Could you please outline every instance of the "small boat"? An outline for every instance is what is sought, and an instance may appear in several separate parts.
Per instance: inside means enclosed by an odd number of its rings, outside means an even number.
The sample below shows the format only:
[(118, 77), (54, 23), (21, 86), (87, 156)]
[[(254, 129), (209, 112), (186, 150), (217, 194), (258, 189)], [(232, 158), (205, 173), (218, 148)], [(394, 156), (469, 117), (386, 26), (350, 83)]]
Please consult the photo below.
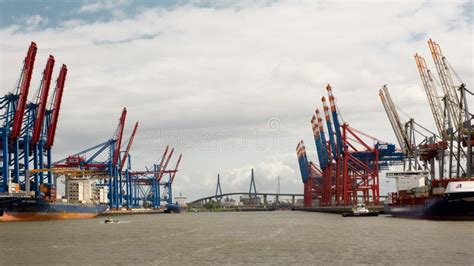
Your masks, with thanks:
[(106, 219), (105, 219), (104, 223), (107, 223), (105, 224), (110, 223), (119, 223), (119, 221), (115, 219), (108, 218)]
[(344, 217), (357, 217), (374, 216), (378, 216), (379, 213), (377, 211), (373, 212), (372, 212), (366, 208), (364, 204), (357, 204), (356, 206), (352, 208), (351, 212), (343, 212), (342, 215)]

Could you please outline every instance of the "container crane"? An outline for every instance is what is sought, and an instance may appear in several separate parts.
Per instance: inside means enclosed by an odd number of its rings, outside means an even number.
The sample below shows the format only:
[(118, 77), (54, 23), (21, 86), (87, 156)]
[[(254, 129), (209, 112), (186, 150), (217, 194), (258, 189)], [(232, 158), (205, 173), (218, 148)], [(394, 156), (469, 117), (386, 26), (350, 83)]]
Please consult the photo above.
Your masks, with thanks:
[(458, 96), (456, 87), (453, 82), (451, 74), (445, 57), (443, 54), (439, 45), (431, 39), (429, 39), (428, 44), (436, 67), (446, 99), (446, 104), (449, 114), (457, 130), (462, 127), (463, 110), (460, 107), (460, 101)]
[[(0, 188), (0, 192), (9, 192), (10, 174), (11, 167), (13, 171), (13, 181), (18, 182), (20, 167), (19, 163), (20, 151), (20, 137), (29, 89), (34, 67), (34, 63), (37, 51), (37, 43), (31, 42), (26, 56), (23, 62), (23, 66), (20, 75), (19, 81), (14, 92), (8, 94), (0, 98), (0, 109), (2, 113), (0, 116), (0, 120), (2, 120), (1, 137), (2, 161), (1, 172), (2, 176)], [(10, 156), (12, 152), (14, 156)]]
[[(162, 199), (166, 201), (170, 204), (172, 203), (172, 193), (171, 184), (172, 186), (171, 175), (168, 180), (169, 181), (164, 181), (162, 182), (164, 174), (168, 170), (167, 168), (171, 158), (174, 152), (174, 148), (172, 148), (167, 158), (167, 159), (163, 165), (158, 166), (158, 177), (156, 180), (158, 188), (161, 184), (164, 187), (160, 200)], [(179, 165), (179, 161), (181, 160), (181, 154), (177, 162), (177, 165)], [(159, 206), (160, 202), (158, 205)]]
[(425, 59), (416, 53), (414, 57), (418, 68), (419, 72), (428, 100), (439, 135), (443, 139), (447, 139), (446, 133), (446, 129), (447, 119), (445, 119), (445, 113), (439, 97), (434, 81), (434, 77), (432, 75), (430, 70), (427, 66)]
[[(439, 161), (439, 175), (442, 180), (444, 177), (444, 163), (445, 151), (447, 148), (447, 141), (453, 138), (447, 133), (447, 128), (451, 128), (451, 122), (448, 105), (448, 97), (439, 97), (435, 82), (435, 78), (432, 74), (431, 70), (428, 67), (424, 58), (417, 53), (414, 54), (415, 60), (429, 104), (441, 141), (437, 142), (433, 140), (426, 144), (419, 147), (421, 158), (423, 160), (431, 160), (431, 175), (434, 179), (434, 163), (433, 158), (436, 157)], [(444, 100), (444, 109), (440, 99)], [(433, 135), (433, 139), (437, 138)]]
[(174, 179), (178, 170), (179, 165), (181, 161), (182, 155), (183, 154), (180, 154), (176, 163), (174, 170), (170, 170), (173, 171), (170, 175), (169, 180), (166, 182), (164, 182), (164, 191), (162, 197), (162, 198), (166, 200), (168, 204), (172, 204), (173, 195), (172, 192), (172, 185), (174, 181)]
[[(404, 169), (406, 169), (406, 163), (408, 163), (408, 170), (410, 171), (421, 167), (418, 162), (417, 155), (416, 153), (424, 153), (428, 152), (426, 147), (418, 147), (415, 142), (415, 124), (414, 119), (410, 119), (407, 123), (403, 124), (400, 120), (396, 107), (392, 99), (388, 89), (387, 85), (383, 85), (379, 91), (379, 95), (396, 137), (403, 153), (408, 160), (404, 161)], [(434, 167), (434, 163), (432, 163), (432, 167)]]
[[(43, 153), (43, 134), (46, 113), (47, 109), (46, 109), (49, 93), (53, 70), (55, 62), (54, 58), (51, 54), (48, 58), (46, 66), (43, 72), (43, 76), (34, 103), (32, 102), (28, 103), (26, 109), (26, 117), (22, 133), (23, 137), (23, 157), (24, 161), (23, 165), (25, 174), (29, 171), (30, 157), (32, 154), (33, 158), (34, 169), (42, 168), (44, 151)], [(39, 182), (38, 175), (41, 175), (41, 184), (44, 180), (42, 171), (34, 174), (34, 188), (35, 194), (39, 194)], [(24, 189), (28, 192), (31, 190), (29, 178), (25, 176)], [(15, 171), (14, 182), (18, 182), (19, 175), (19, 171)], [(31, 145), (32, 152), (30, 152), (30, 147)]]
[(160, 183), (164, 174), (166, 171), (167, 166), (174, 152), (174, 149), (171, 149), (170, 153), (168, 155), (169, 148), (169, 144), (166, 148), (159, 165), (154, 164), (153, 169), (154, 176), (151, 180), (152, 200), (151, 200), (153, 208), (157, 209), (159, 208), (161, 203), (160, 190)]
[(172, 148), (169, 155), (167, 155), (169, 148), (169, 146), (167, 146), (160, 163), (159, 165), (154, 164), (154, 172), (156, 173), (156, 177), (152, 179), (152, 186), (153, 196), (152, 205), (155, 209), (159, 208), (161, 204), (161, 200), (160, 183), (167, 166), (174, 152), (174, 148), (173, 150)]
[[(326, 139), (322, 119), (318, 108), (315, 112), (318, 123), (319, 129), (319, 133), (321, 137), (321, 145), (324, 161), (324, 167), (322, 167), (322, 194), (320, 204), (325, 205), (331, 205), (331, 200), (332, 194), (335, 192), (333, 186), (333, 174), (335, 166), (333, 164), (333, 159), (337, 160), (331, 156), (332, 144), (330, 143), (334, 143), (333, 136), (331, 136), (331, 130), (328, 126), (328, 137), (330, 139), (329, 143)], [(326, 115), (328, 114), (326, 109), (325, 111)], [(330, 121), (329, 126), (331, 126)]]
[[(62, 66), (51, 101), (51, 108), (47, 108), (49, 94), (55, 59), (51, 54), (48, 58), (34, 102), (27, 102), (37, 48), (36, 43), (31, 41), (15, 91), (0, 98), (0, 120), (2, 120), (1, 137), (2, 157), (1, 178), (0, 192), (12, 192), (21, 190), (29, 197), (31, 190), (35, 191), (35, 197), (39, 197), (39, 186), (43, 186), (47, 189), (54, 189), (52, 180), (51, 167), (51, 156), (55, 130), (56, 130), (67, 69), (66, 65)], [(12, 191), (9, 190), (10, 184), (10, 170), (12, 170)], [(30, 172), (34, 174), (32, 179), (34, 187), (31, 189), (31, 179)], [(49, 175), (46, 183), (44, 179), (44, 171)], [(30, 162), (33, 162), (34, 169), (30, 169)], [(24, 176), (24, 180), (20, 180), (20, 175)], [(45, 154), (47, 161), (45, 165), (44, 161)]]
[(308, 161), (303, 141), (301, 140), (298, 144), (296, 150), (298, 161), (300, 172), (304, 186), (304, 199), (303, 199), (305, 208), (306, 207), (311, 207), (312, 196), (311, 189), (311, 183), (310, 179), (311, 179), (310, 175), (311, 175)]
[[(46, 141), (44, 144), (44, 149), (46, 150), (47, 164), (46, 168), (51, 169), (52, 167), (52, 156), (51, 151), (54, 144), (57, 126), (59, 120), (59, 116), (62, 100), (64, 89), (67, 72), (67, 66), (63, 64), (56, 82), (56, 87), (54, 91), (53, 98), (50, 109), (46, 111), (46, 135)], [(52, 174), (49, 170), (47, 174), (48, 183), (51, 184), (52, 182)], [(39, 166), (43, 167), (42, 161)], [(40, 151), (41, 153), (41, 146)], [(39, 157), (42, 158), (42, 156)]]
[[(130, 208), (131, 200), (131, 196), (132, 186), (129, 172), (131, 168), (131, 161), (129, 152), (130, 152), (135, 136), (138, 126), (138, 120), (135, 124), (131, 134), (126, 148), (120, 161), (120, 165), (118, 170), (120, 179), (119, 182), (119, 195), (120, 205), (123, 206), (123, 199), (125, 196), (127, 203), (127, 207)], [(125, 172), (123, 172), (124, 165), (128, 163), (128, 167), (125, 170)], [(123, 195), (123, 187), (125, 184), (126, 195)], [(123, 175), (125, 175), (125, 182), (123, 182)]]
[[(473, 153), (469, 147), (466, 152), (462, 146), (468, 143), (467, 139), (470, 138), (472, 129), (470, 125), (473, 115), (469, 113), (467, 105), (465, 84), (461, 82), (461, 86), (455, 86), (451, 74), (450, 66), (439, 45), (430, 38), (428, 44), (440, 81), (444, 95), (443, 99), (444, 103), (443, 121), (442, 126), (444, 129), (440, 135), (443, 141), (438, 155), (442, 163), (440, 163), (440, 178), (444, 178), (444, 172), (443, 168), (445, 155), (444, 150), (448, 148), (449, 141), (448, 165), (448, 177), (452, 178), (454, 172), (456, 177), (467, 176), (471, 175), (472, 169), (472, 157), (468, 155)], [(430, 98), (433, 93), (426, 91), (430, 102), (430, 107), (438, 109), (435, 119), (438, 129), (440, 122), (436, 121), (441, 119), (440, 103), (431, 104)], [(414, 55), (425, 87), (425, 78), (422, 74), (421, 69), (427, 69), (426, 64), (420, 56)], [(465, 169), (462, 163), (462, 158), (468, 158)], [(436, 92), (434, 87), (432, 91)]]
[[(111, 138), (99, 144), (76, 153), (53, 163), (54, 168), (71, 168), (94, 171), (104, 173), (99, 177), (102, 179), (107, 179), (109, 203), (112, 209), (116, 209), (120, 208), (120, 201), (122, 194), (120, 179), (123, 174), (118, 170), (122, 167), (120, 160), (120, 151), (127, 111), (127, 109), (123, 107), (115, 133)], [(105, 161), (99, 161), (99, 157), (107, 151), (109, 151)], [(92, 155), (86, 159), (85, 155), (90, 153), (92, 153)]]
[[(154, 164), (152, 168), (148, 168), (144, 171), (131, 171), (130, 176), (133, 187), (131, 191), (132, 193), (131, 206), (138, 207), (140, 202), (144, 203), (147, 202), (151, 202), (150, 206), (155, 209), (161, 208), (161, 201), (163, 200), (170, 204), (172, 203), (172, 185), (174, 181), (181, 161), (182, 155), (179, 156), (174, 169), (167, 170), (167, 166), (171, 158), (172, 154), (168, 144), (162, 156), (159, 164)], [(164, 182), (163, 178), (165, 174), (169, 174), (169, 179)], [(164, 187), (162, 193), (160, 188), (160, 187)]]
[[(472, 177), (472, 129), (471, 124), (472, 119), (472, 114), (469, 113), (467, 101), (467, 92), (469, 92), (462, 81), (460, 86), (455, 86), (451, 75), (450, 66), (447, 59), (443, 54), (439, 45), (431, 39), (429, 39), (428, 43), (445, 95), (445, 104), (452, 121), (455, 128), (449, 135), (450, 146), (449, 155), (449, 174), (450, 179), (452, 176), (454, 160), (456, 160), (455, 167), (455, 176), (460, 177), (465, 176)], [(462, 158), (466, 158), (467, 163), (465, 169), (462, 163)], [(468, 142), (470, 143), (465, 151), (461, 144), (465, 146)], [(457, 147), (454, 149), (454, 139), (456, 139)], [(471, 142), (467, 140), (471, 138)]]
[[(317, 199), (320, 206), (341, 205), (348, 206), (358, 202), (360, 197), (366, 204), (380, 204), (378, 171), (389, 164), (398, 163), (404, 159), (403, 154), (396, 151), (394, 144), (387, 144), (351, 127), (346, 123), (340, 125), (337, 112), (337, 108), (331, 86), (328, 83), (327, 89), (331, 108), (332, 120), (324, 97), (322, 100), (328, 131), (329, 142), (326, 139), (323, 124), (319, 109), (316, 110), (311, 122), (317, 150), (321, 150), (318, 154), (321, 166), (318, 190), (313, 189), (318, 186), (318, 182), (310, 182), (310, 190), (304, 181), (308, 174), (311, 163), (307, 163), (306, 154), (301, 141), (297, 148), (297, 154), (300, 166), (300, 170), (305, 186), (305, 197), (307, 201)], [(367, 138), (378, 143), (372, 147), (361, 137)], [(312, 206), (312, 202), (306, 202), (304, 206)], [(314, 174), (318, 170), (314, 167)], [(313, 195), (317, 191), (317, 197)]]
[(305, 147), (302, 139), (298, 144), (296, 150), (300, 171), (302, 179), (304, 186), (304, 207), (311, 207), (313, 200), (320, 201), (322, 196), (322, 172), (315, 164), (308, 160)]

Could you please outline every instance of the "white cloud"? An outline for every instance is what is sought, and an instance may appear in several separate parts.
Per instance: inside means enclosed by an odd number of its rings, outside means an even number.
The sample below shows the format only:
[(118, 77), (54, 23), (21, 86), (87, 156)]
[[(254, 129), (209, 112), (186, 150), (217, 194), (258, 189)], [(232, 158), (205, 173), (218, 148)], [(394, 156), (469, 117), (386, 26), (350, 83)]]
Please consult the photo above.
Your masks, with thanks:
[(87, 3), (81, 6), (79, 10), (79, 12), (89, 13), (93, 13), (104, 10), (113, 10), (114, 12), (118, 12), (118, 10), (117, 9), (123, 6), (131, 4), (129, 0), (107, 0), (105, 1), (99, 1)]
[(37, 27), (44, 26), (48, 24), (48, 18), (46, 18), (36, 14), (37, 15), (33, 15), (24, 19), (24, 24), (27, 30), (33, 30), (37, 28)]
[[(434, 69), (425, 38), (431, 37), (439, 43), (452, 65), (468, 85), (473, 85), (472, 22), (461, 20), (461, 3), (425, 2), (380, 3), (374, 2), (298, 2), (284, 1), (263, 5), (253, 5), (225, 8), (202, 8), (187, 6), (166, 10), (157, 8), (144, 10), (134, 17), (117, 19), (107, 22), (66, 22), (60, 27), (25, 33), (17, 31), (18, 26), (1, 29), (1, 70), (0, 83), (5, 92), (12, 88), (29, 41), (35, 40), (39, 47), (32, 88), (36, 88), (48, 54), (54, 54), (57, 62), (56, 72), (61, 63), (68, 64), (69, 71), (57, 136), (55, 157), (59, 157), (102, 141), (113, 134), (121, 108), (127, 105), (128, 111), (127, 135), (134, 121), (140, 120), (140, 127), (132, 150), (135, 168), (158, 161), (167, 140), (184, 153), (181, 171), (176, 180), (177, 189), (193, 198), (213, 193), (217, 171), (228, 177), (225, 190), (235, 185), (235, 189), (248, 189), (250, 168), (255, 166), (258, 175), (257, 186), (274, 192), (277, 176), (295, 178), (284, 182), (288, 191), (300, 191), (301, 187), (294, 149), (298, 140), (303, 138), (310, 151), (314, 145), (309, 120), (316, 106), (321, 108), (320, 100), (327, 82), (331, 82), (344, 120), (353, 126), (381, 139), (396, 142), (377, 93), (382, 84), (388, 84), (397, 105), (420, 123), (434, 129), (434, 124), (413, 58), (414, 52), (420, 52)], [(212, 149), (190, 143), (208, 141), (210, 136), (223, 136), (227, 139), (249, 140), (236, 146), (211, 145)], [(278, 117), (281, 123), (277, 142), (266, 130), (266, 122), (271, 117)], [(84, 8), (90, 12), (106, 8), (108, 1)], [(258, 146), (254, 132), (261, 132), (263, 140), (272, 145)], [(414, 40), (413, 35), (426, 37)], [(281, 155), (287, 159), (273, 159)]]

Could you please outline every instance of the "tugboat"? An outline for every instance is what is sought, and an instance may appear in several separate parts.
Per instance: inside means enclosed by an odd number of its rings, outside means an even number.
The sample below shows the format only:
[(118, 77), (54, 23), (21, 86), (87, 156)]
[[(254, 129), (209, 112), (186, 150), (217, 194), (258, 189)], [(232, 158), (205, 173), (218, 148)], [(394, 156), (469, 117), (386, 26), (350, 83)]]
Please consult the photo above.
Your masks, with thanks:
[(344, 217), (355, 217), (374, 216), (378, 216), (379, 213), (377, 211), (373, 212), (369, 211), (365, 206), (364, 204), (357, 204), (356, 206), (352, 208), (351, 212), (343, 212), (342, 215)]

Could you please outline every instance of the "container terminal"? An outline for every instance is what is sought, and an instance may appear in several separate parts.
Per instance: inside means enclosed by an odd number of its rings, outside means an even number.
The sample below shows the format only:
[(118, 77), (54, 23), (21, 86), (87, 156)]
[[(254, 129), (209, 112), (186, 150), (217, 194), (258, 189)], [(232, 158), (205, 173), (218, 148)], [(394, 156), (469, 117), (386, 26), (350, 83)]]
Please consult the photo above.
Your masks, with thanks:
[[(299, 141), (296, 150), (303, 187), (303, 207), (294, 207), (296, 194), (292, 194), (292, 208), (297, 210), (342, 213), (362, 203), (371, 211), (384, 212), (394, 216), (415, 217), (434, 219), (474, 219), (474, 198), (472, 116), (469, 111), (468, 99), (474, 95), (461, 80), (459, 84), (454, 83), (451, 72), (458, 76), (441, 51), (440, 46), (430, 39), (428, 43), (438, 75), (438, 80), (432, 73), (421, 55), (415, 53), (415, 60), (437, 129), (433, 131), (411, 119), (402, 124), (387, 85), (383, 85), (379, 92), (379, 96), (400, 147), (381, 140), (353, 127), (347, 122), (342, 120), (331, 85), (326, 86), (327, 96), (321, 98), (322, 108), (316, 108), (310, 120), (319, 164), (308, 159), (305, 142)], [(145, 214), (181, 211), (179, 205), (173, 202), (172, 186), (180, 165), (182, 155), (174, 156), (175, 150), (167, 145), (159, 161), (143, 170), (135, 170), (132, 166), (131, 150), (139, 124), (134, 122), (128, 140), (124, 138), (127, 110), (123, 107), (117, 125), (110, 138), (79, 151), (73, 151), (65, 158), (52, 162), (52, 154), (55, 134), (58, 124), (63, 92), (66, 86), (67, 66), (62, 64), (53, 92), (49, 92), (56, 58), (50, 55), (45, 66), (39, 88), (33, 101), (27, 102), (37, 49), (36, 43), (32, 42), (27, 52), (18, 81), (13, 90), (0, 99), (1, 138), (0, 221), (11, 221), (91, 218), (103, 214)], [(386, 177), (396, 179), (397, 192), (385, 196), (380, 194), (380, 171), (386, 171)], [(229, 193), (247, 196), (253, 202), (258, 199), (252, 171), (253, 193), (252, 182), (248, 193)], [(216, 199), (221, 202), (223, 194), (216, 189), (216, 195), (199, 199), (194, 203), (204, 203)], [(58, 194), (58, 179), (65, 179), (65, 196)], [(277, 202), (281, 192), (273, 193), (260, 193), (267, 204), (267, 196), (274, 195)], [(436, 88), (439, 84), (442, 88), (442, 93)], [(404, 169), (394, 171), (390, 168)]]
[[(172, 187), (182, 156), (178, 156), (173, 167), (170, 163), (175, 151), (168, 146), (161, 157), (161, 161), (144, 170), (132, 170), (132, 161), (130, 153), (135, 135), (138, 128), (138, 121), (134, 125), (128, 141), (123, 141), (127, 110), (123, 108), (116, 129), (110, 138), (53, 163), (53, 149), (56, 129), (58, 125), (63, 93), (66, 89), (67, 66), (63, 64), (60, 68), (55, 87), (50, 94), (50, 89), (56, 59), (50, 54), (43, 72), (40, 84), (33, 101), (28, 102), (28, 98), (38, 46), (35, 42), (31, 42), (22, 66), (17, 83), (12, 91), (0, 98), (1, 141), (0, 194), (0, 221), (48, 220), (92, 218), (104, 213), (111, 212), (124, 214), (134, 213), (179, 212), (179, 207), (173, 202)], [(61, 197), (57, 190), (58, 178), (65, 178), (65, 196)]]
[[(296, 150), (302, 181), (304, 185), (304, 210), (341, 213), (361, 202), (374, 209), (382, 210), (394, 216), (424, 218), (428, 219), (469, 220), (474, 219), (474, 173), (472, 148), (474, 144), (472, 133), (473, 114), (469, 112), (468, 97), (472, 98), (473, 94), (460, 79), (441, 50), (440, 45), (430, 39), (428, 43), (438, 77), (429, 69), (424, 58), (416, 52), (414, 57), (436, 126), (437, 130), (433, 131), (411, 119), (404, 123), (400, 120), (397, 107), (391, 97), (387, 85), (383, 85), (379, 92), (380, 98), (394, 132), (400, 148), (392, 144), (380, 140), (352, 127), (346, 122), (341, 122), (331, 85), (326, 86), (330, 108), (324, 96), (321, 98), (323, 109), (317, 108), (311, 119), (312, 128), (319, 165), (307, 159), (306, 146), (301, 140), (298, 144)], [(386, 171), (386, 177), (395, 179), (397, 191), (389, 194), (385, 202), (381, 202), (379, 192), (379, 175), (380, 171)], [(392, 168), (403, 168), (403, 171), (388, 171)], [(452, 72), (460, 83), (453, 83)], [(373, 146), (369, 145), (370, 141), (377, 143)], [(441, 84), (442, 92), (438, 89)]]

